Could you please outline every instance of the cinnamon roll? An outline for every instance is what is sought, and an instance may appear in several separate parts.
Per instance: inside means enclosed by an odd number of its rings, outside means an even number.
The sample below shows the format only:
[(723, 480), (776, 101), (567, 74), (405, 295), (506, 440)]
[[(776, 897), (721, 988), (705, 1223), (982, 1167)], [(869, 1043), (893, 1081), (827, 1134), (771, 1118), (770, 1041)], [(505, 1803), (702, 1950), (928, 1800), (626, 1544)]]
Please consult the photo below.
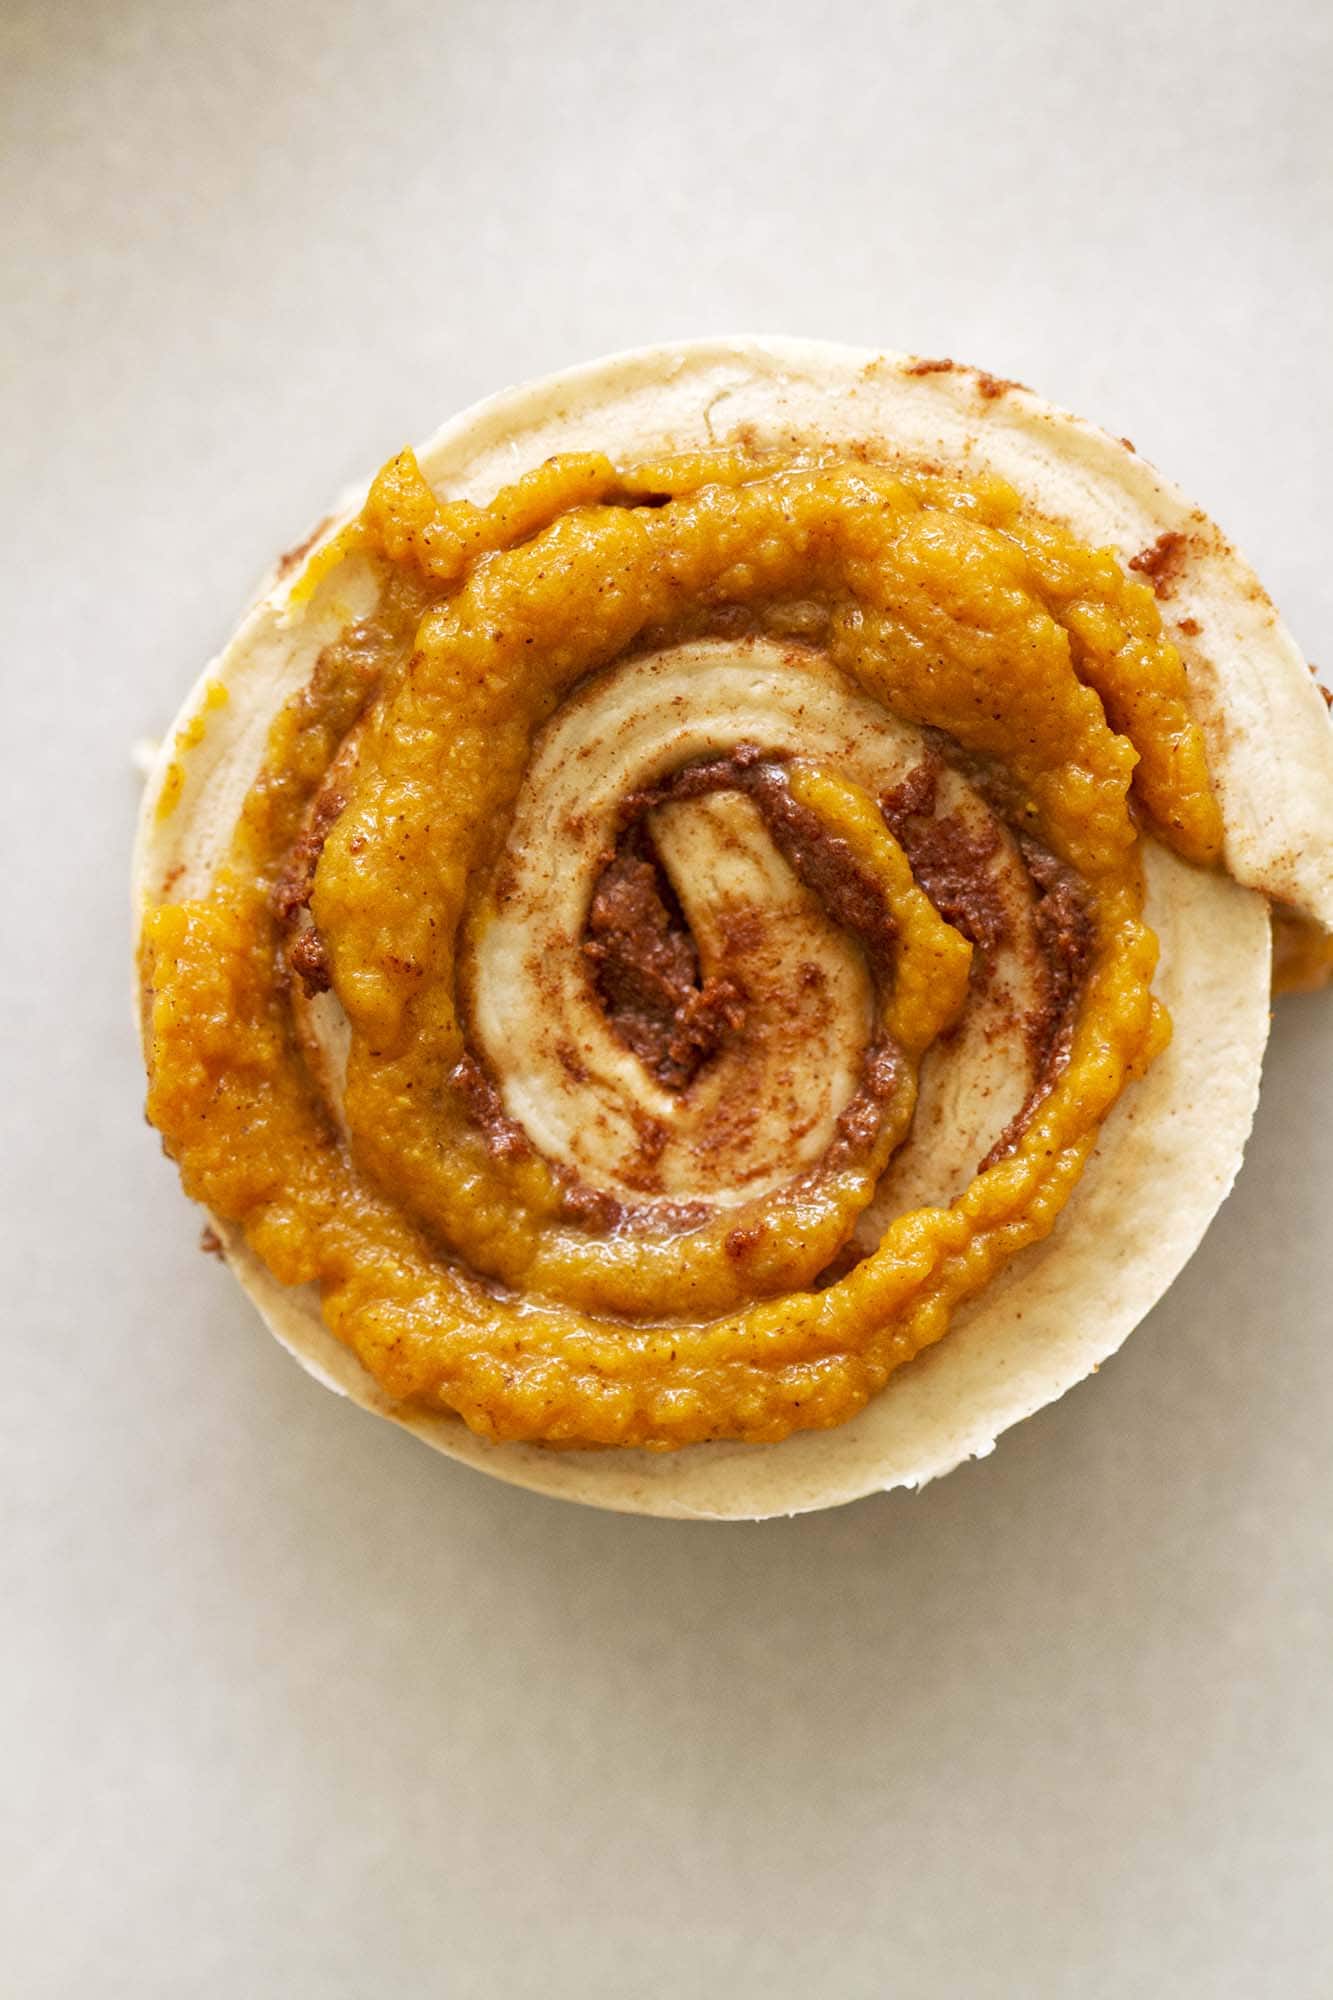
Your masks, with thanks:
[(735, 340), (640, 351), (496, 397), (387, 463), (367, 489), (283, 563), (184, 709), (147, 785), (136, 863), (141, 1011), (151, 1121), (274, 1332), (331, 1385), (498, 1476), (607, 1507), (748, 1517), (821, 1505), (940, 1473), (1098, 1366), (1173, 1279), (1236, 1175), (1268, 1038), (1272, 909), (1294, 981), (1322, 976), (1333, 922), (1333, 733), (1315, 685), (1259, 584), (1217, 528), (1125, 444), (975, 370), (804, 342)]

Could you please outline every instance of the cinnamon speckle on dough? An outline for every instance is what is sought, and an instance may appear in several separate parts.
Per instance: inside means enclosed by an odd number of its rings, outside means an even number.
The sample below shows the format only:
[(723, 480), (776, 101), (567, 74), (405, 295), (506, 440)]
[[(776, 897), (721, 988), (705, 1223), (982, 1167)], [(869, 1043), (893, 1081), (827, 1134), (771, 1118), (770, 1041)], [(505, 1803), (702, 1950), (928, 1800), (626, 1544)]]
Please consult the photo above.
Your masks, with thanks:
[(281, 555), (276, 566), (276, 574), (279, 580), (284, 579), (302, 563), (332, 524), (335, 517), (327, 514), (315, 526), (306, 537)]
[(978, 393), (986, 400), (996, 399), (1013, 390), (1023, 390), (1027, 386), (1011, 378), (998, 377), (984, 370), (977, 370), (975, 378), (975, 385)]
[(1129, 559), (1128, 567), (1144, 576), (1159, 599), (1169, 595), (1179, 570), (1187, 543), (1187, 537), (1179, 531), (1169, 530), (1159, 535), (1153, 543)]

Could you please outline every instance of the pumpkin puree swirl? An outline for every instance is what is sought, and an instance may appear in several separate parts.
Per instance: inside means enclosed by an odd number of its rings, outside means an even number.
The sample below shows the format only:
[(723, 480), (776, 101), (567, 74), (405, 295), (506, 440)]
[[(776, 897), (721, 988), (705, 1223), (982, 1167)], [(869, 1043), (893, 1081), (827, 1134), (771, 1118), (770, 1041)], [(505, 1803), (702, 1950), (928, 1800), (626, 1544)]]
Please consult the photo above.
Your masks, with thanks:
[[(483, 507), (438, 499), (407, 452), (382, 470), (358, 519), (312, 561), (313, 576), (354, 548), (377, 564), (379, 607), (325, 652), (313, 679), (278, 715), (230, 850), (205, 896), (152, 909), (140, 942), (150, 1075), (148, 1109), (192, 1196), (235, 1225), (281, 1282), (318, 1285), (326, 1323), (398, 1403), (453, 1412), (487, 1438), (666, 1449), (718, 1438), (765, 1441), (847, 1420), (1022, 1249), (1049, 1234), (1120, 1091), (1155, 1059), (1170, 1028), (1151, 991), (1157, 943), (1142, 919), (1141, 825), (1195, 863), (1217, 860), (1222, 830), (1181, 666), (1148, 586), (1028, 510), (1006, 485), (842, 456), (763, 457), (728, 450), (620, 470), (595, 453), (554, 458)], [(818, 829), (871, 914), (845, 950), (869, 1000), (860, 1077), (821, 1158), (712, 1202), (586, 1188), (575, 1171), (478, 1107), (503, 1091), (503, 1053), (480, 1063), (471, 1016), (488, 927), (503, 915), (508, 841), (535, 743), (568, 703), (643, 653), (727, 631), (789, 636), (797, 628), (851, 693), (1003, 782), (1009, 819), (1081, 893), (1089, 950), (1056, 1061), (1007, 1141), (955, 1199), (891, 1216), (871, 1247), (849, 1254), (856, 1226), (913, 1118), (919, 1064), (931, 1049), (943, 1060), (980, 953), (932, 904), (871, 789), (801, 745), (753, 743), (715, 795), (741, 831), (776, 810)], [(347, 1022), (346, 1074), (333, 1102), (309, 1058), (295, 966)], [(848, 920), (797, 867), (788, 892), (792, 924)]]

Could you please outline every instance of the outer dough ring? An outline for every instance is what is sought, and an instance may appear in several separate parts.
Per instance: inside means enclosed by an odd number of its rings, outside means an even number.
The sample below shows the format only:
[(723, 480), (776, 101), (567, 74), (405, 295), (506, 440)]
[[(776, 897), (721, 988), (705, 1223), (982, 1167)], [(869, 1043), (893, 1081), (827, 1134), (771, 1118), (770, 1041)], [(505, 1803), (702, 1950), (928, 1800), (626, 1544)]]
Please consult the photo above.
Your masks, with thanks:
[[(1179, 1273), (1235, 1179), (1253, 1116), (1269, 1022), (1269, 894), (1333, 927), (1333, 729), (1298, 650), (1248, 567), (1207, 519), (1122, 442), (1018, 389), (958, 367), (914, 373), (912, 359), (798, 340), (715, 340), (634, 351), (498, 395), (453, 420), (417, 455), (432, 482), (477, 501), (556, 450), (600, 449), (624, 463), (747, 431), (762, 445), (813, 436), (850, 444), (881, 438), (912, 454), (1002, 475), (1086, 541), (1133, 555), (1166, 534), (1178, 536), (1164, 621), (1193, 620), (1198, 632), (1180, 637), (1227, 824), (1230, 879), (1195, 871), (1149, 841), (1147, 915), (1163, 945), (1156, 987), (1176, 1021), (1172, 1045), (1143, 1081), (1127, 1089), (1052, 1237), (1026, 1252), (957, 1318), (946, 1339), (896, 1375), (868, 1408), (834, 1431), (799, 1433), (775, 1445), (706, 1444), (663, 1455), (636, 1451), (560, 1452), (533, 1445), (490, 1446), (455, 1419), (399, 1410), (323, 1325), (314, 1291), (280, 1286), (231, 1225), (214, 1220), (230, 1265), (278, 1339), (321, 1381), (455, 1457), (518, 1485), (611, 1509), (687, 1518), (758, 1518), (834, 1505), (882, 1488), (919, 1484), (989, 1450), (1002, 1430), (1056, 1398), (1111, 1355)], [(236, 812), (261, 759), (270, 718), (342, 623), (368, 605), (373, 586), (355, 558), (330, 571), (307, 598), (293, 597), (303, 562), (287, 559), (187, 701), (147, 783), (134, 862), (136, 920), (174, 873), (173, 896), (199, 892), (225, 850)], [(359, 490), (299, 555), (307, 559), (361, 503)], [(158, 804), (174, 763), (183, 774), (180, 800), (165, 817)], [(186, 748), (180, 734), (198, 717), (202, 739)], [(208, 706), (219, 679), (229, 692), (224, 707)]]

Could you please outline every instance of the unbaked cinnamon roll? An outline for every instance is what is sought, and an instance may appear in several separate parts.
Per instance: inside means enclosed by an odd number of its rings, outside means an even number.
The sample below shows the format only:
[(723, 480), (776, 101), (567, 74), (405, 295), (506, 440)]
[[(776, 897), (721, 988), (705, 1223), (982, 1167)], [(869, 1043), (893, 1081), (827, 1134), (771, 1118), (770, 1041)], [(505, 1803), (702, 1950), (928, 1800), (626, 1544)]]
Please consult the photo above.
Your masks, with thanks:
[(1098, 1365), (1170, 1283), (1233, 1181), (1252, 1115), (1269, 1018), (1271, 908), (1294, 981), (1323, 975), (1333, 920), (1333, 734), (1313, 679), (1252, 575), (1216, 529), (1126, 445), (993, 378), (949, 365), (768, 340), (645, 350), (497, 397), (386, 465), (365, 494), (286, 560), (186, 706), (147, 787), (136, 870), (149, 1117), (278, 1337), (335, 1387), (500, 1476), (603, 1505), (677, 1514), (757, 1515), (819, 1505), (944, 1471)]

